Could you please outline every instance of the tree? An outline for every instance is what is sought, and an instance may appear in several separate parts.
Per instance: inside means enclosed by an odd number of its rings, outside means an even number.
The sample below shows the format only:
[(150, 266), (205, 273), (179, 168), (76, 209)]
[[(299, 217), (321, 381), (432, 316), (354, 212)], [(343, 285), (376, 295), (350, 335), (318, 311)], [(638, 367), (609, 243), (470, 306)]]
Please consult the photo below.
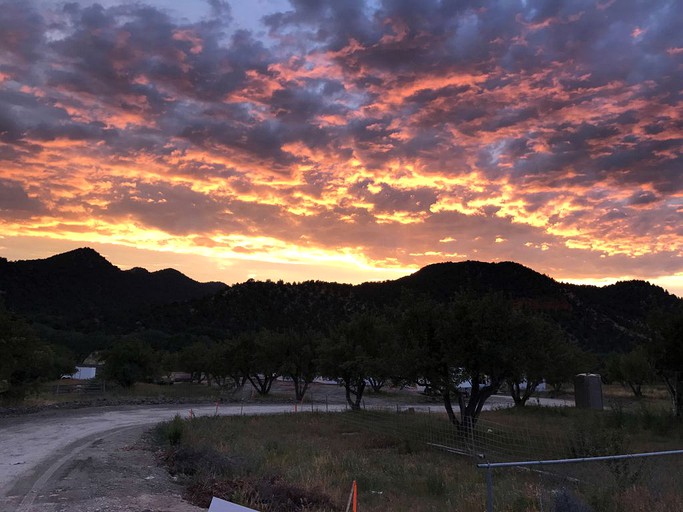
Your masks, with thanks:
[(523, 407), (538, 387), (548, 375), (549, 368), (558, 360), (562, 361), (565, 354), (571, 350), (567, 345), (564, 332), (555, 324), (530, 312), (522, 310), (517, 310), (512, 313), (509, 319), (511, 323), (510, 327), (513, 333), (510, 342), (505, 348), (510, 366), (510, 374), (506, 380), (510, 395), (513, 399), (516, 407)]
[[(208, 387), (213, 385), (222, 386), (226, 386), (226, 380), (230, 378), (232, 380), (234, 368), (233, 367), (232, 348), (227, 342), (219, 343), (206, 339), (195, 342), (182, 350), (178, 357), (178, 366), (190, 372), (192, 376), (192, 381), (196, 379), (199, 384), (205, 379)], [(237, 386), (237, 378), (235, 386)]]
[(657, 373), (662, 377), (672, 400), (673, 414), (678, 417), (683, 416), (683, 307), (677, 311), (659, 319), (657, 324), (651, 349)]
[(344, 386), (346, 399), (352, 410), (360, 410), (364, 391), (370, 377), (378, 377), (377, 371), (378, 367), (377, 362), (381, 356), (389, 336), (389, 329), (383, 318), (377, 314), (367, 312), (357, 314), (348, 321), (342, 323), (323, 341), (320, 352), (320, 363), (323, 374), (328, 377), (337, 379), (340, 384)]
[(175, 352), (160, 351), (157, 355), (159, 363), (159, 368), (166, 382), (172, 384), (172, 374), (180, 369), (180, 361), (179, 354)]
[(576, 374), (587, 371), (596, 366), (594, 355), (586, 353), (573, 343), (568, 342), (560, 344), (555, 347), (556, 352), (554, 357), (549, 358), (545, 373), (545, 377), (546, 383), (552, 388), (552, 396), (557, 396), (562, 390), (564, 384), (571, 381)]
[(516, 333), (514, 329), (513, 310), (510, 303), (497, 294), (474, 298), (465, 296), (458, 297), (447, 307), (439, 325), (439, 336), (442, 342), (447, 347), (446, 353), (450, 355), (450, 371), (456, 378), (459, 385), (468, 380), (471, 385), (469, 396), (465, 395), (457, 386), (454, 391), (457, 398), (460, 411), (460, 422), (455, 421), (455, 416), (452, 411), (448, 411), (450, 400), (444, 402), (450, 419), (465, 431), (469, 431), (474, 427), (486, 401), (499, 390), (500, 386), (511, 373), (511, 362), (507, 357), (505, 347), (512, 343)]
[(280, 370), (282, 365), (280, 349), (283, 344), (281, 340), (282, 334), (268, 329), (261, 329), (260, 331), (244, 333), (233, 340), (230, 345), (234, 368), (249, 381), (256, 391), (261, 395), (268, 395), (273, 383), (280, 374)]
[[(423, 297), (418, 299), (409, 298), (399, 308), (399, 328), (402, 350), (396, 353), (398, 360), (397, 371), (404, 382), (414, 382), (434, 394), (442, 398), (449, 420), (455, 425), (459, 427), (464, 423), (454, 415), (453, 400), (457, 400), (460, 406), (461, 418), (465, 418), (465, 391), (460, 387), (467, 379), (464, 374), (459, 350), (450, 338), (456, 333), (444, 325), (449, 323), (461, 330), (466, 327), (454, 321), (453, 312), (446, 306)], [(448, 320), (445, 319), (447, 313), (451, 313)], [(446, 331), (450, 331), (446, 336)]]
[(394, 370), (394, 351), (396, 350), (397, 336), (396, 330), (385, 314), (379, 312), (371, 313), (373, 320), (371, 330), (365, 340), (365, 349), (370, 358), (367, 361), (367, 376), (366, 381), (374, 392), (378, 392), (391, 380), (397, 380)]
[(613, 354), (607, 361), (607, 370), (609, 378), (622, 383), (622, 385), (629, 386), (635, 397), (642, 398), (642, 385), (652, 379), (654, 369), (647, 348), (641, 345), (636, 347), (626, 354)]
[(224, 379), (223, 385), (227, 385), (226, 380), (229, 379), (230, 385), (236, 389), (242, 388), (247, 381), (247, 377), (249, 369), (247, 358), (248, 353), (242, 350), (242, 339), (237, 337), (224, 340), (216, 346), (211, 356), (212, 360), (209, 370)]
[(322, 337), (320, 333), (308, 330), (300, 332), (289, 330), (279, 337), (281, 344), (279, 349), (281, 358), (281, 373), (291, 379), (294, 387), (296, 401), (301, 402), (309, 386), (318, 375), (318, 360), (319, 344)]
[(158, 374), (159, 370), (157, 363), (157, 356), (151, 347), (147, 344), (136, 338), (130, 338), (122, 340), (105, 352), (104, 357), (105, 362), (104, 371), (105, 377), (116, 382), (123, 387), (128, 388), (137, 382), (153, 379)]
[[(515, 379), (524, 369), (511, 355), (523, 349), (522, 343), (529, 331), (538, 330), (537, 336), (550, 328), (528, 318), (500, 295), (488, 295), (480, 296), (458, 295), (449, 304), (441, 305), (427, 299), (413, 300), (412, 304), (402, 310), (401, 335), (405, 349), (402, 354), (402, 372), (407, 380), (411, 380), (428, 388), (442, 398), (449, 420), (462, 432), (468, 432), (474, 427), (486, 401), (497, 391), (506, 379)], [(453, 402), (458, 404), (460, 413), (459, 417), (454, 413)]]
[(40, 383), (59, 378), (61, 374), (74, 372), (74, 362), (67, 353), (40, 341), (28, 324), (19, 318), (11, 314), (0, 304), (0, 371), (0, 400), (7, 402), (13, 402), (22, 400), (26, 394), (35, 389)]
[(197, 339), (195, 341), (181, 350), (179, 357), (179, 363), (184, 370), (190, 373), (192, 377), (192, 381), (196, 380), (200, 385), (206, 377), (208, 386), (210, 384), (209, 373), (209, 366), (212, 361), (211, 347), (213, 343), (208, 339)]

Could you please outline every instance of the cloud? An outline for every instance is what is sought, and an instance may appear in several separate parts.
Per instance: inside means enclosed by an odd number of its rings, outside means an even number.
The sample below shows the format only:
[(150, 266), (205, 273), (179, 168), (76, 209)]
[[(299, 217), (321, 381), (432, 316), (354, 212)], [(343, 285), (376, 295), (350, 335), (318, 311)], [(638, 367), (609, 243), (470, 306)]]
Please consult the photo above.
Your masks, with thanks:
[(103, 208), (94, 208), (93, 215), (108, 218), (117, 218), (121, 219), (132, 218), (148, 226), (156, 227), (169, 233), (182, 235), (213, 230), (220, 226), (227, 230), (237, 227), (220, 201), (196, 192), (185, 186), (173, 186), (163, 183), (132, 183), (127, 182), (114, 185), (107, 195), (108, 204)]
[[(683, 271), (674, 256), (681, 256), (682, 133), (683, 34), (679, 26), (683, 5), (673, 0), (651, 3), (627, 0), (621, 3), (517, 1), (451, 2), (292, 0), (288, 9), (263, 12), (262, 32), (238, 29), (227, 1), (209, 0), (207, 17), (188, 22), (148, 1), (118, 4), (3, 2), (0, 23), (0, 158), (3, 168), (2, 199), (15, 220), (2, 226), (17, 233), (50, 231), (44, 224), (17, 221), (41, 214), (53, 223), (122, 243), (138, 231), (190, 239), (201, 249), (239, 245), (255, 257), (268, 258), (266, 247), (291, 247), (293, 253), (350, 253), (373, 264), (409, 268), (444, 259), (514, 259), (565, 274), (570, 267), (590, 269)], [(270, 240), (249, 244), (249, 237)]]
[(45, 206), (37, 199), (28, 195), (21, 183), (11, 180), (0, 179), (0, 210), (4, 218), (18, 219), (25, 218), (29, 218), (46, 212)]

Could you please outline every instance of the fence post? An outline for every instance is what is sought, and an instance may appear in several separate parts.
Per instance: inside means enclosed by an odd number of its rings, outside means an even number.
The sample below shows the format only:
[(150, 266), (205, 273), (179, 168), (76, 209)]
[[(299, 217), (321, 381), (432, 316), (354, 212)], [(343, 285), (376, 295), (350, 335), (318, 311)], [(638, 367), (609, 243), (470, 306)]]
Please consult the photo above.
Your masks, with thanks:
[(493, 483), (492, 470), (490, 465), (488, 465), (486, 472), (487, 495), (486, 502), (486, 512), (493, 512)]

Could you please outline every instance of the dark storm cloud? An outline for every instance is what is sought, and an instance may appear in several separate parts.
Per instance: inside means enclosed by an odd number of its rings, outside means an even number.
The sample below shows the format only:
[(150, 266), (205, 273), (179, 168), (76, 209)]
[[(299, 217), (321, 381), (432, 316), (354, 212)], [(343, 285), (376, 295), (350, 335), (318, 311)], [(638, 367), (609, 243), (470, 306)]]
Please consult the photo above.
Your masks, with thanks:
[(434, 190), (429, 188), (425, 188), (412, 190), (399, 190), (385, 184), (381, 184), (381, 191), (373, 195), (373, 201), (378, 212), (393, 212), (397, 211), (420, 212), (428, 211), (430, 206), (436, 202), (437, 196)]

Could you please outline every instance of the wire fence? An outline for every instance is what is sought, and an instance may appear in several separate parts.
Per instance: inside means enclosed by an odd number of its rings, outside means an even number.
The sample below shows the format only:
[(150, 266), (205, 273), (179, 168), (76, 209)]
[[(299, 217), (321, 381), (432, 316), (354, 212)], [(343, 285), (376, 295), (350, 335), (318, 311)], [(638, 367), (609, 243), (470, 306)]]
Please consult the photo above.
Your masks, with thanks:
[(438, 408), (396, 406), (392, 408), (382, 407), (367, 408), (345, 416), (345, 420), (348, 424), (380, 434), (384, 434), (425, 443), (435, 448), (461, 455), (492, 462), (499, 462), (533, 458), (560, 458), (569, 456), (578, 448), (566, 439), (532, 427), (517, 426), (486, 420), (479, 420), (473, 429), (457, 429)]
[[(493, 471), (497, 469), (524, 470), (530, 475), (532, 503), (538, 504), (539, 510), (572, 511), (587, 511), (591, 509), (587, 502), (597, 502), (601, 509), (621, 511), (634, 506), (636, 510), (683, 510), (683, 501), (681, 497), (681, 476), (680, 471), (683, 467), (683, 450), (669, 450), (665, 451), (591, 457), (478, 464), (478, 468), (486, 470), (487, 492), (487, 512), (493, 512), (495, 499)], [(567, 468), (579, 469), (567, 474)]]
[(591, 421), (568, 426), (569, 421), (554, 421), (563, 427), (548, 428), (531, 418), (526, 424), (511, 424), (480, 419), (473, 430), (459, 430), (449, 422), (445, 414), (434, 408), (397, 406), (392, 408), (373, 408), (342, 415), (350, 427), (399, 438), (409, 442), (419, 442), (459, 457), (462, 463), (480, 466), (481, 478), (487, 480), (486, 496), (481, 496), (482, 503), (488, 502), (486, 511), (566, 512), (683, 512), (683, 450), (669, 450), (646, 456), (629, 456), (625, 430), (620, 428), (607, 428)]

